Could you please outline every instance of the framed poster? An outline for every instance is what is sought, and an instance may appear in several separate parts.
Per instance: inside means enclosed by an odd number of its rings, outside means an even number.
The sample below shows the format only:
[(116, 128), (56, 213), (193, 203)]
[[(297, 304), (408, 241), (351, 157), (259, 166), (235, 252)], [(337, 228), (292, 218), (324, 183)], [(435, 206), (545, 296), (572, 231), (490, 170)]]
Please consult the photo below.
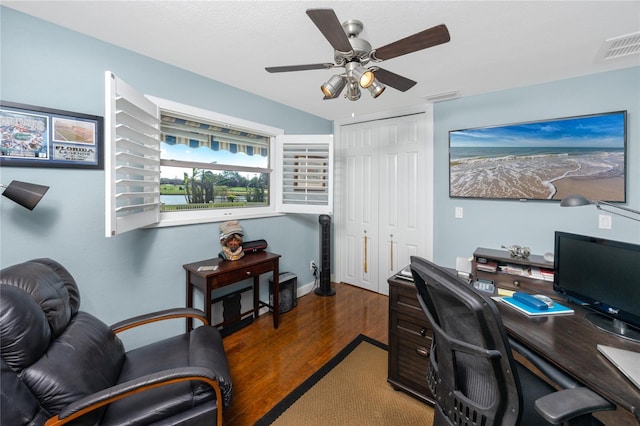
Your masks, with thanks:
[(103, 169), (103, 117), (9, 102), (0, 101), (0, 166), (77, 168), (92, 169)]
[(580, 194), (590, 199), (612, 202), (626, 202), (627, 127), (626, 110), (505, 125), (449, 131), (449, 198), (468, 198), (559, 201), (570, 194)]

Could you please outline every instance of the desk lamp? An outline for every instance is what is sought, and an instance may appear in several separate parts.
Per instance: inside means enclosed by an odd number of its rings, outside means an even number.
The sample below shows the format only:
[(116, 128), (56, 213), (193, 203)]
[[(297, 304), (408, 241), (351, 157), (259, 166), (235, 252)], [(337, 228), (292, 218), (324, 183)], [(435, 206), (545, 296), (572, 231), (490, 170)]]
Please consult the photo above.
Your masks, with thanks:
[(10, 199), (28, 209), (33, 210), (34, 208), (45, 194), (50, 187), (41, 185), (24, 182), (14, 180), (7, 186), (0, 183), (0, 187), (4, 188), (2, 195)]
[[(635, 210), (630, 208), (602, 201), (594, 200), (590, 200), (583, 196), (573, 194), (575, 195), (570, 195), (562, 199), (560, 205), (562, 207), (572, 207), (588, 205), (592, 204), (596, 206), (596, 208), (602, 211), (631, 219), (631, 220), (640, 221), (640, 211)], [(623, 211), (621, 212), (609, 209), (619, 209)], [(628, 212), (636, 216), (635, 217), (624, 212)]]

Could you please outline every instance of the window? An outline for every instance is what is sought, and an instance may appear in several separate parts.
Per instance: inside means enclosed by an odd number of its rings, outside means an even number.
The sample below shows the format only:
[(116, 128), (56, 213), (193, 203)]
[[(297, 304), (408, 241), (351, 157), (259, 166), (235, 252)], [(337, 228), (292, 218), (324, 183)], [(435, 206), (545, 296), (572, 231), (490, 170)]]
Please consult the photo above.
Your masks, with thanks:
[(107, 101), (105, 119), (106, 161), (106, 235), (110, 236), (145, 226), (167, 226), (269, 216), (288, 212), (330, 214), (332, 205), (332, 137), (328, 135), (283, 135), (283, 130), (150, 96), (144, 96), (108, 71), (106, 77)]
[(269, 157), (271, 137), (239, 130), (224, 124), (218, 123), (161, 110), (160, 199), (161, 203), (160, 212), (176, 212), (184, 210), (232, 208), (269, 207), (269, 183), (270, 179)]
[(158, 106), (160, 118), (160, 215), (158, 226), (162, 226), (228, 220), (230, 215), (235, 218), (260, 217), (279, 213), (275, 210), (275, 191), (271, 188), (274, 174), (275, 152), (273, 148), (277, 136), (284, 132), (280, 129), (242, 120), (159, 98), (148, 96), (151, 101)]

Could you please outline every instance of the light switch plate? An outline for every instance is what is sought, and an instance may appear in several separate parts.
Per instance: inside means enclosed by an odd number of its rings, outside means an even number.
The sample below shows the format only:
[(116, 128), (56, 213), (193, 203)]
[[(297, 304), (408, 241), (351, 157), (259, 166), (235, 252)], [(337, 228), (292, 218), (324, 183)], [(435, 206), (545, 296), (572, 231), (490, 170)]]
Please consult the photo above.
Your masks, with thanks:
[(459, 219), (463, 218), (463, 208), (461, 207), (456, 207), (455, 210), (455, 218), (459, 218)]
[(599, 228), (602, 229), (611, 229), (612, 222), (611, 217), (610, 215), (603, 214), (599, 214)]

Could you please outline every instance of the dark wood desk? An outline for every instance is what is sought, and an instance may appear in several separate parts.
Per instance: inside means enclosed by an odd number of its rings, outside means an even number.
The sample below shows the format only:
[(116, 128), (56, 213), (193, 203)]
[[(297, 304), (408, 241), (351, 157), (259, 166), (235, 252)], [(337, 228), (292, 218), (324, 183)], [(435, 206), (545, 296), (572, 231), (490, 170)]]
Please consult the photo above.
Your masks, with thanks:
[(640, 352), (640, 344), (616, 336), (598, 329), (585, 318), (586, 309), (576, 305), (561, 301), (561, 303), (571, 306), (576, 312), (572, 315), (537, 317), (528, 317), (501, 303), (497, 303), (507, 333), (589, 388), (616, 405), (616, 412), (601, 412), (596, 416), (609, 425), (640, 425), (640, 390), (624, 377), (622, 373), (598, 352), (596, 345), (600, 344), (633, 351)]
[[(268, 252), (257, 252), (247, 254), (237, 261), (232, 261), (214, 258), (183, 265), (186, 272), (186, 301), (187, 307), (193, 307), (193, 292), (195, 287), (203, 292), (205, 317), (212, 323), (212, 291), (216, 289), (248, 279), (253, 277), (253, 310), (241, 314), (243, 315), (252, 312), (256, 315), (261, 307), (268, 307), (272, 309), (274, 328), (278, 329), (279, 319), (279, 259), (281, 255)], [(259, 279), (260, 275), (268, 272), (273, 272), (273, 305), (259, 301)], [(197, 270), (202, 266), (217, 266), (217, 270)], [(187, 331), (192, 330), (192, 322), (189, 318), (187, 322)]]

